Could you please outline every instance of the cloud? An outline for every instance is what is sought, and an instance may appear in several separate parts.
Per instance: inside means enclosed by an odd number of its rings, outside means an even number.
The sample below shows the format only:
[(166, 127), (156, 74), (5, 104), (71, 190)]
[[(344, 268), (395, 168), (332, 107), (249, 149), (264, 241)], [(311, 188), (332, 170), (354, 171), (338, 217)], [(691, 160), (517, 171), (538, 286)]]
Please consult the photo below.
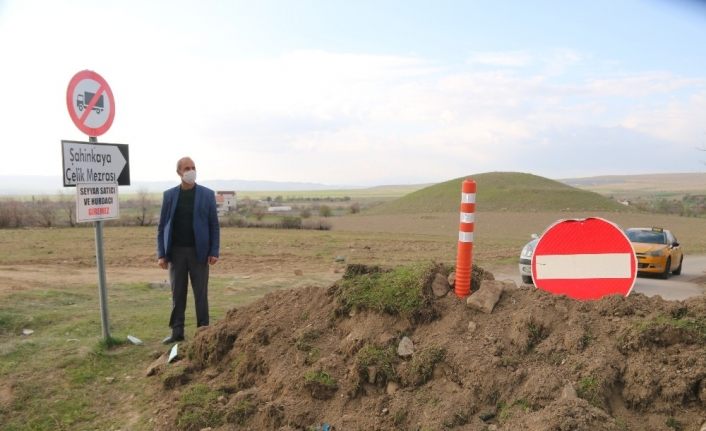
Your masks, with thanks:
[(668, 142), (670, 147), (678, 146), (690, 148), (703, 148), (706, 142), (706, 126), (704, 126), (704, 118), (706, 118), (706, 88), (702, 85), (700, 91), (683, 98), (673, 98), (666, 103), (655, 106), (640, 106), (624, 118), (621, 125), (629, 129), (640, 131)]
[[(564, 128), (560, 127), (548, 129), (525, 141), (521, 149), (512, 155), (509, 164), (517, 164), (520, 160), (530, 171), (552, 173), (552, 178), (587, 176), (594, 175), (598, 172), (605, 174), (627, 174), (692, 171), (698, 169), (698, 163), (694, 163), (694, 157), (697, 153), (694, 149), (681, 146), (675, 147), (669, 142), (654, 136), (621, 126), (610, 127), (589, 125), (584, 127)], [(561, 164), (557, 164), (556, 160), (561, 160)], [(600, 166), (600, 171), (596, 170), (596, 166)]]
[[(536, 169), (548, 176), (572, 176), (571, 171), (599, 174), (622, 167), (625, 171), (655, 170), (661, 165), (627, 156), (646, 147), (652, 153), (666, 141), (685, 149), (704, 115), (703, 80), (680, 77), (663, 71), (559, 80), (543, 66), (531, 73), (505, 69), (445, 68), (430, 60), (414, 56), (384, 56), (316, 51), (293, 51), (277, 57), (202, 64), (183, 68), (169, 78), (170, 83), (187, 82), (194, 76), (209, 76), (182, 94), (179, 103), (156, 116), (177, 118), (179, 131), (217, 149), (218, 158), (233, 160), (232, 171), (245, 178), (343, 183), (378, 183), (387, 179), (424, 182), (489, 170)], [(565, 66), (585, 57), (569, 52), (558, 56)], [(597, 156), (609, 149), (621, 156), (607, 161)], [(602, 150), (595, 153), (584, 152), (591, 145)], [(676, 163), (664, 164), (662, 168), (680, 169)], [(143, 104), (141, 100), (127, 100), (125, 104)], [(175, 143), (185, 139), (172, 133)], [(264, 171), (256, 161), (267, 163)], [(216, 176), (226, 178), (228, 173), (219, 172)], [(206, 152), (201, 158), (213, 158)]]
[[(4, 119), (0, 140), (10, 160), (26, 160), (32, 147), (32, 163), (12, 163), (7, 174), (46, 174), (60, 171), (59, 140), (84, 139), (69, 120), (64, 100), (67, 83), (73, 74), (88, 67), (101, 73), (111, 85), (117, 104), (115, 123), (101, 141), (130, 144), (131, 172), (135, 181), (171, 178), (175, 158), (190, 153), (198, 162), (202, 177), (308, 181), (335, 184), (379, 184), (385, 182), (428, 182), (491, 170), (535, 170), (550, 177), (573, 176), (572, 171), (598, 174), (620, 166), (596, 156), (582, 155), (587, 146), (616, 150), (625, 171), (652, 167), (645, 158), (635, 162), (627, 156), (645, 144), (651, 151), (666, 143), (680, 150), (674, 153), (682, 158), (704, 132), (701, 124), (706, 116), (705, 77), (682, 77), (668, 71), (625, 72), (613, 64), (613, 74), (595, 72), (602, 69), (593, 55), (566, 48), (472, 52), (462, 64), (413, 55), (297, 49), (258, 55), (239, 55), (247, 47), (220, 42), (213, 34), (179, 26), (177, 20), (155, 27), (147, 15), (131, 15), (129, 10), (101, 5), (72, 8), (49, 1), (30, 26), (12, 16), (34, 16), (30, 3), (14, 2), (7, 7), (0, 31), (0, 40), (19, 40), (23, 42), (0, 45), (5, 67), (0, 70), (0, 118)], [(91, 22), (99, 12), (113, 17), (102, 21), (101, 37), (83, 37), (77, 46), (76, 35), (66, 31), (67, 23)], [(70, 20), (61, 17), (69, 8)]]
[(532, 56), (527, 51), (504, 51), (502, 52), (476, 52), (470, 55), (466, 62), (468, 65), (476, 65), (508, 67), (513, 67), (518, 68), (528, 66), (532, 61)]
[(648, 72), (624, 76), (593, 79), (589, 80), (584, 90), (593, 96), (637, 99), (657, 95), (671, 95), (682, 90), (690, 91), (695, 87), (706, 87), (706, 79), (702, 78), (691, 78), (679, 77), (667, 72)]
[(543, 57), (542, 61), (544, 69), (543, 73), (549, 76), (559, 76), (564, 74), (584, 61), (584, 55), (574, 50), (564, 48), (562, 49), (555, 49), (547, 56)]
[(546, 76), (558, 76), (565, 73), (585, 60), (586, 56), (575, 50), (564, 48), (555, 48), (545, 52), (537, 53), (525, 50), (517, 51), (495, 51), (475, 52), (470, 55), (466, 61), (466, 64), (473, 68), (481, 67), (486, 70), (488, 69), (493, 70), (521, 70), (536, 72)]

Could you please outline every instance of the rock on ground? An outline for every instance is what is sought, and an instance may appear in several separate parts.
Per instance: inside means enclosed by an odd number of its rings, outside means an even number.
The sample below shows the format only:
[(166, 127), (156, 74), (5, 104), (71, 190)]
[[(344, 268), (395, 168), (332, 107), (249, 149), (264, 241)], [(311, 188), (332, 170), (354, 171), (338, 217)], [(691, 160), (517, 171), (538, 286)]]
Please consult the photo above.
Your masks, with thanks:
[(473, 292), (467, 299), (467, 305), (469, 308), (484, 312), (485, 313), (491, 313), (498, 302), (504, 290), (507, 289), (516, 287), (515, 283), (511, 281), (483, 280), (480, 285), (480, 289), (476, 292)]

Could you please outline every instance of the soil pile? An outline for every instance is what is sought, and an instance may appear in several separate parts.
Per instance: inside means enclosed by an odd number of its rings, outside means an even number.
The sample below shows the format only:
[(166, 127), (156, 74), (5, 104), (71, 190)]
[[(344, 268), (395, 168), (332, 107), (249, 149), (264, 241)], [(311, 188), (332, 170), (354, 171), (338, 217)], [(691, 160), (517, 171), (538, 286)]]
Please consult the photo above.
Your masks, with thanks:
[[(451, 293), (439, 298), (438, 274), (447, 278), (449, 269), (437, 264), (391, 271), (361, 266), (349, 267), (343, 279), (329, 288), (307, 288), (271, 293), (246, 308), (230, 310), (224, 320), (199, 332), (187, 347), (188, 354), (181, 361), (160, 367), (158, 380), (167, 388), (154, 423), (156, 429), (291, 430), (592, 430), (699, 430), (706, 419), (706, 298), (675, 302), (637, 294), (586, 302), (551, 295), (531, 287), (506, 289), (491, 314), (475, 311)], [(474, 267), (474, 281), (493, 278)]]

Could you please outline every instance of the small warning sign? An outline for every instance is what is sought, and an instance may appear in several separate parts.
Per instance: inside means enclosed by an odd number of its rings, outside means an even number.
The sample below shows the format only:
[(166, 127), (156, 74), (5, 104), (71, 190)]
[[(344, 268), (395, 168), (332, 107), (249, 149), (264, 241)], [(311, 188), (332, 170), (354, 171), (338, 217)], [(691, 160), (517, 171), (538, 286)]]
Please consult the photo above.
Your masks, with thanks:
[(77, 195), (77, 199), (76, 218), (77, 222), (88, 222), (102, 220), (119, 219), (118, 183), (80, 183), (76, 185)]

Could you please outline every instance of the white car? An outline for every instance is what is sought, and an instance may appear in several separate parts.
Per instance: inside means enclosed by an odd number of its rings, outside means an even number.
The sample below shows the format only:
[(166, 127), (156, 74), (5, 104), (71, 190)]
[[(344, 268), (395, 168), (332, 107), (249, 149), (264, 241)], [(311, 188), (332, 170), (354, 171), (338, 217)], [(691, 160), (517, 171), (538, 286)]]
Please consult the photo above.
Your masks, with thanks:
[(523, 283), (528, 284), (533, 284), (531, 265), (532, 258), (534, 250), (539, 240), (539, 236), (536, 233), (531, 235), (532, 240), (525, 245), (522, 249), (520, 256), (519, 263), (519, 270)]

